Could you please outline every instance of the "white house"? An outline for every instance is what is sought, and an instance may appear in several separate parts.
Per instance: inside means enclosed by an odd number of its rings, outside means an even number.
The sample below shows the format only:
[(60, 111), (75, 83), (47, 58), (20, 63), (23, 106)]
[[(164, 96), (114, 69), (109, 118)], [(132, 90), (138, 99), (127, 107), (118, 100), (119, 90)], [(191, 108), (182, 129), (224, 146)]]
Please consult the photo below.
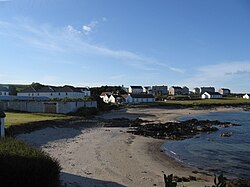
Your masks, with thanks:
[(102, 97), (103, 102), (108, 103), (109, 103), (109, 99), (112, 94), (111, 92), (102, 92), (100, 96), (101, 99)]
[(153, 95), (151, 94), (128, 94), (127, 99), (126, 97), (126, 102), (129, 103), (144, 103), (155, 102), (155, 99)]
[(9, 96), (9, 89), (5, 87), (1, 86), (0, 87), (0, 96)]
[(230, 89), (224, 88), (222, 88), (218, 90), (219, 93), (223, 95), (230, 95), (231, 92)]
[(242, 97), (245, 99), (249, 99), (250, 98), (250, 94), (246, 94)]
[(90, 90), (87, 88), (79, 87), (75, 87), (66, 85), (62, 87), (50, 86), (42, 86), (38, 88), (33, 88), (35, 87), (31, 86), (17, 93), (17, 96), (21, 96), (40, 97), (47, 97), (51, 99), (56, 98), (62, 99), (63, 98), (69, 98), (74, 99), (83, 98), (91, 95)]
[(129, 93), (143, 93), (143, 87), (141, 86), (130, 86), (128, 90)]
[(216, 92), (206, 92), (202, 94), (201, 98), (204, 99), (217, 99), (222, 98), (222, 95), (220, 93)]

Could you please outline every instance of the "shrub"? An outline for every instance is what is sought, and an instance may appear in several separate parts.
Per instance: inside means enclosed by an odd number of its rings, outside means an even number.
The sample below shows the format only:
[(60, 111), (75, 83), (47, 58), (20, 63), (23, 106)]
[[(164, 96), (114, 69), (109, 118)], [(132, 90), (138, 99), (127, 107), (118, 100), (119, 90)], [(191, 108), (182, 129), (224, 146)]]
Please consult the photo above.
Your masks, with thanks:
[(61, 168), (57, 160), (52, 158), (47, 154), (40, 150), (38, 150), (22, 142), (12, 138), (5, 138), (0, 140), (0, 178), (1, 186), (5, 186), (18, 187), (22, 186), (29, 187), (58, 187), (60, 183), (59, 176)]
[(88, 107), (83, 107), (79, 108), (76, 112), (71, 112), (67, 114), (70, 115), (77, 116), (90, 117), (97, 114), (98, 113), (98, 109), (94, 107), (86, 108)]

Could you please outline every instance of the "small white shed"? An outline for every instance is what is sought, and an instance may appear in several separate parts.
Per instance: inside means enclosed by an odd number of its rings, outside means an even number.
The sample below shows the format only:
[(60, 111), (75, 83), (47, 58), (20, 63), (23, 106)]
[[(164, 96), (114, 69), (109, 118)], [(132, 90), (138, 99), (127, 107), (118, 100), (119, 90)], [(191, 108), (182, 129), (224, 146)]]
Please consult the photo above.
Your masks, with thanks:
[(246, 94), (242, 97), (245, 99), (249, 99), (250, 98), (250, 94)]
[(201, 98), (204, 99), (217, 99), (222, 98), (222, 95), (220, 93), (216, 92), (206, 92), (202, 94)]

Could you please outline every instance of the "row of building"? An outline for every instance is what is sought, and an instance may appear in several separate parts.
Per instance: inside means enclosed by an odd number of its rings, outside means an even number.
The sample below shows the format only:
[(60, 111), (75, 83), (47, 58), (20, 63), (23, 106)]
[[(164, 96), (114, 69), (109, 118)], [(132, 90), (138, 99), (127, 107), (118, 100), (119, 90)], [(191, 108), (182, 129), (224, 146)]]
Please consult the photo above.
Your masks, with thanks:
[[(164, 86), (146, 86), (145, 87), (141, 86), (131, 86), (127, 88), (125, 88), (123, 87), (126, 92), (131, 93), (144, 93), (156, 95), (183, 95), (196, 94), (200, 94), (200, 95), (206, 92), (216, 92), (215, 89), (215, 87), (199, 87), (201, 88), (195, 87), (191, 92), (188, 87), (184, 86), (183, 87), (177, 86), (171, 86), (168, 90), (168, 86)], [(217, 91), (222, 95), (230, 95), (231, 92), (230, 89), (226, 88), (222, 88)]]
[(17, 96), (10, 96), (9, 94), (9, 90), (7, 86), (5, 87), (1, 86), (0, 89), (0, 95), (1, 100), (29, 100), (32, 98), (38, 100), (46, 100), (58, 98), (59, 99), (67, 98), (74, 99), (83, 98), (87, 96), (91, 96), (91, 93), (88, 87), (75, 87), (67, 85), (63, 86), (46, 86), (42, 85), (40, 86), (30, 86), (24, 89), (17, 93)]

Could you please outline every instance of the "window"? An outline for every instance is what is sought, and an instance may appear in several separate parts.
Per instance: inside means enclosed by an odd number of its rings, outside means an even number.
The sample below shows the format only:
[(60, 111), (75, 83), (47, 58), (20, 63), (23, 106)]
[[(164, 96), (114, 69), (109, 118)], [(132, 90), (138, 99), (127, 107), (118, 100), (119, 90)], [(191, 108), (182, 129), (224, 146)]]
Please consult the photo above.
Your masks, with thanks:
[(60, 95), (60, 92), (57, 94)]
[(51, 92), (51, 97), (53, 95)]
[(68, 95), (68, 93), (65, 94)]

